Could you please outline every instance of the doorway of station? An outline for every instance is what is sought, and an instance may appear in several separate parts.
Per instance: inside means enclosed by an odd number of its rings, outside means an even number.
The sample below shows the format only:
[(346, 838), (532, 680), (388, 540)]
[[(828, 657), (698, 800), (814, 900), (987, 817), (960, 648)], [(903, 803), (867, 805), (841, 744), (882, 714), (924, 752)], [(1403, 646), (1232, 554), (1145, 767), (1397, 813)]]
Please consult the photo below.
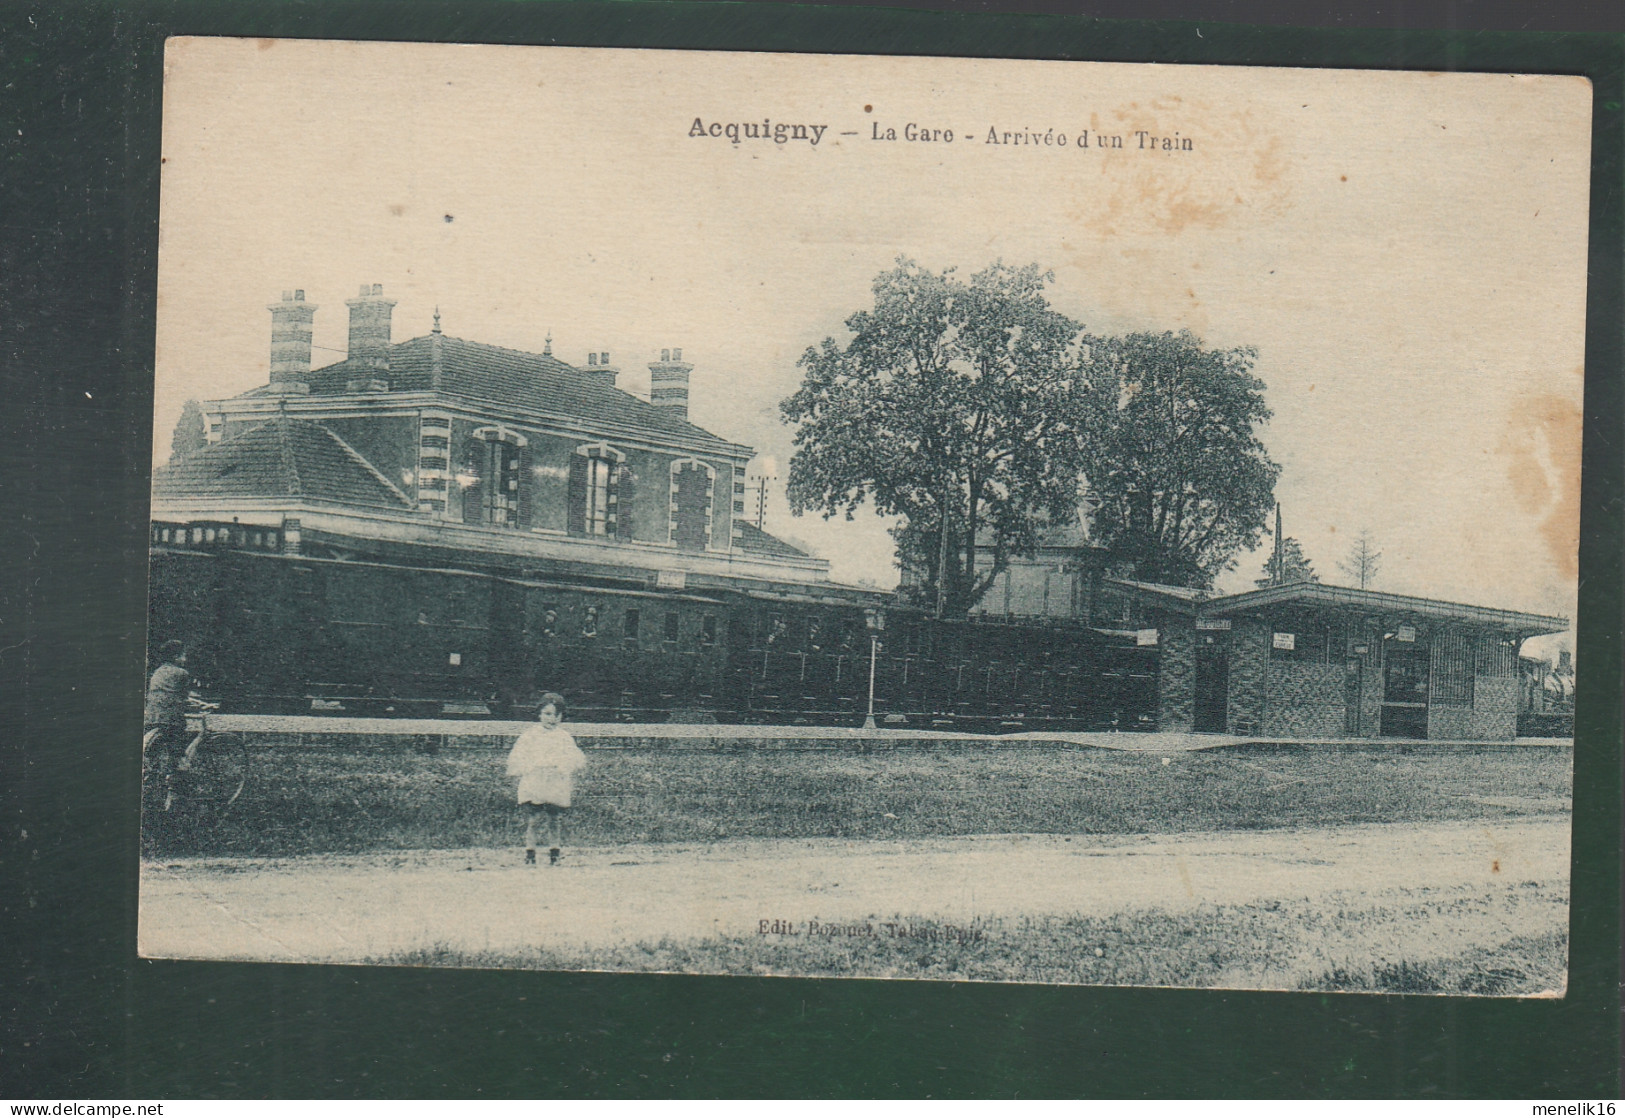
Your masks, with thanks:
[(1229, 633), (1222, 631), (1198, 631), (1196, 636), (1194, 676), (1193, 731), (1200, 733), (1224, 733), (1228, 728)]
[(1429, 679), (1429, 649), (1427, 644), (1416, 640), (1404, 641), (1392, 639), (1384, 641), (1383, 683), (1384, 690), (1380, 729), (1381, 736), (1420, 739), (1427, 738)]

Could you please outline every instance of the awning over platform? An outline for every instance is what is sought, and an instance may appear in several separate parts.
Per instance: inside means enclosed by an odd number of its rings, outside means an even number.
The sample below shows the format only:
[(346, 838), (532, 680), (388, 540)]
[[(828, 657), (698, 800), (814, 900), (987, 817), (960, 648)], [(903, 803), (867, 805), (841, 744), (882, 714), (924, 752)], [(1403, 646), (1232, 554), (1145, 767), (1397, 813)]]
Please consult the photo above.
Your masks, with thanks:
[(1209, 597), (1199, 590), (1108, 578), (1107, 584), (1153, 607), (1194, 617), (1226, 617), (1275, 606), (1307, 606), (1378, 615), (1403, 615), (1458, 623), (1524, 637), (1565, 632), (1571, 627), (1567, 618), (1486, 607), (1421, 597), (1329, 585), (1316, 582), (1299, 582), (1239, 593)]

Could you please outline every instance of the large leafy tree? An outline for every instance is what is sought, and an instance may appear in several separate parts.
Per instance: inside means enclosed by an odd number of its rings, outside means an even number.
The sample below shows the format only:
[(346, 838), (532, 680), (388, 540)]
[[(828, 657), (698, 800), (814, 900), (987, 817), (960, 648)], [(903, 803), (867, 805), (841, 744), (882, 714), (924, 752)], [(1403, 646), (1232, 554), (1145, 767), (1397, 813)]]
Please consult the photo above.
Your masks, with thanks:
[(1211, 586), (1213, 579), (1233, 565), (1238, 552), (1255, 546), (1266, 524), (1279, 471), (1255, 432), (1272, 415), (1263, 400), (1264, 384), (1250, 373), (1256, 354), (1252, 349), (1209, 350), (1188, 330), (1089, 340), (1080, 364), (1089, 448), (1085, 477), (1094, 509), (1093, 537), (1143, 580), (1190, 586)]
[(829, 337), (802, 355), (803, 383), (780, 407), (795, 430), (787, 490), (792, 511), (850, 515), (868, 499), (879, 513), (900, 518), (893, 532), (904, 567), (920, 573), (926, 598), (949, 616), (963, 616), (1017, 554), (1031, 554), (1042, 526), (1075, 516), (1078, 498), (1080, 421), (1086, 414), (1075, 400), (1081, 326), (1050, 306), (1044, 294), (1052, 276), (1035, 266), (1014, 268), (996, 264), (964, 281), (951, 269), (938, 273), (903, 258), (873, 282), (874, 306), (846, 319), (852, 338), (844, 345)]

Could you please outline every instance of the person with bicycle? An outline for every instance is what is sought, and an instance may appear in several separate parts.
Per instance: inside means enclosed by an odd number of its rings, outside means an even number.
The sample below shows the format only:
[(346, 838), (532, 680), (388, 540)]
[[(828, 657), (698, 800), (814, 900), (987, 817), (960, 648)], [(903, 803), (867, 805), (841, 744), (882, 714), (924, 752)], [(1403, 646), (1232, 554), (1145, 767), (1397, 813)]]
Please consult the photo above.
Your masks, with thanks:
[(175, 773), (187, 767), (189, 754), (186, 717), (194, 679), (186, 669), (186, 649), (180, 640), (168, 640), (160, 650), (160, 663), (149, 678), (144, 707), (143, 762), (144, 776), (161, 777), (163, 788), (162, 811), (170, 811), (175, 797)]

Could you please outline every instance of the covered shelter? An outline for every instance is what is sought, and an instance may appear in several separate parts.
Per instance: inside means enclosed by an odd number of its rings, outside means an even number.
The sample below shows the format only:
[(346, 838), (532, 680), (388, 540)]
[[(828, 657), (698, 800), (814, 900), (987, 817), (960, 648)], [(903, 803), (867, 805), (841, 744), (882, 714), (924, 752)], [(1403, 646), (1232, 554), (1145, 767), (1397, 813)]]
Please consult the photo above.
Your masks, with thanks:
[(1108, 578), (1107, 585), (1137, 603), (1145, 640), (1158, 646), (1158, 726), (1161, 730), (1300, 738), (1401, 738), (1491, 741), (1515, 738), (1519, 700), (1519, 652), (1524, 639), (1568, 630), (1567, 618), (1307, 582), (1288, 583), (1232, 595), (1209, 596), (1179, 587)]

